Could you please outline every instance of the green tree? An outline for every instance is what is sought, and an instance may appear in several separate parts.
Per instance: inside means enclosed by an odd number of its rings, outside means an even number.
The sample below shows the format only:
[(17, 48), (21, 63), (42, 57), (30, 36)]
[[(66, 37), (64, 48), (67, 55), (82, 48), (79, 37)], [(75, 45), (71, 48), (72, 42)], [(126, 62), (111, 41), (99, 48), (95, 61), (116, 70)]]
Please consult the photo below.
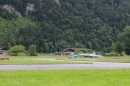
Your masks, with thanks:
[(113, 47), (114, 51), (121, 55), (121, 54), (123, 51), (123, 45), (121, 43), (117, 42), (113, 45)]
[[(55, 51), (53, 48), (54, 44), (58, 44), (56, 50), (60, 51), (61, 50), (65, 48), (74, 47), (84, 47), (95, 50), (104, 50), (104, 52), (109, 52), (113, 49), (111, 49), (111, 45), (117, 41), (117, 36), (122, 30), (126, 25), (130, 25), (130, 4), (129, 6), (130, 0), (59, 0), (59, 5), (54, 2), (54, 0), (0, 0), (0, 46), (6, 48), (7, 50), (12, 46), (22, 44), (27, 49), (32, 44), (36, 44), (37, 48), (37, 52), (41, 52), (46, 53)], [(12, 6), (12, 10), (14, 7), (14, 9), (20, 13), (22, 17), (18, 17), (15, 12), (10, 12), (11, 10), (7, 10), (2, 7), (3, 6), (8, 6), (6, 5)], [(31, 4), (33, 5), (34, 2), (34, 7), (33, 11), (28, 11), (26, 10), (30, 3)], [(51, 42), (53, 43), (48, 43)]]
[(16, 45), (12, 47), (11, 47), (9, 51), (11, 52), (9, 53), (13, 53), (15, 56), (19, 55), (17, 54), (25, 51), (25, 47), (21, 45)]
[(29, 46), (29, 48), (28, 52), (29, 56), (37, 56), (36, 47), (36, 45), (32, 44), (33, 45)]
[(47, 52), (49, 49), (49, 47), (47, 43), (45, 43), (45, 51)]
[(130, 26), (128, 26), (124, 28), (122, 33), (119, 34), (119, 38), (123, 44), (124, 48), (125, 51), (127, 55), (130, 55)]

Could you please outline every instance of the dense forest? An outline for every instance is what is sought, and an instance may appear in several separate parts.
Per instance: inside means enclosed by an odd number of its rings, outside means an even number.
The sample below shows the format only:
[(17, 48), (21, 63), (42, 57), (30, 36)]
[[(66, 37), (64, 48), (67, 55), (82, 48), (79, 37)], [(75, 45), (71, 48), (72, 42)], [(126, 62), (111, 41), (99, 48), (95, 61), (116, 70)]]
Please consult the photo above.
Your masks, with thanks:
[(35, 44), (37, 48), (37, 52), (48, 53), (52, 52), (59, 51), (65, 48), (85, 48), (92, 49), (96, 51), (100, 51), (109, 52), (112, 50), (111, 45), (117, 41), (118, 41), (117, 37), (119, 33), (121, 33), (125, 27), (130, 25), (130, 0), (0, 0), (0, 47), (4, 47), (7, 51), (11, 46), (22, 44), (27, 50), (31, 44)]

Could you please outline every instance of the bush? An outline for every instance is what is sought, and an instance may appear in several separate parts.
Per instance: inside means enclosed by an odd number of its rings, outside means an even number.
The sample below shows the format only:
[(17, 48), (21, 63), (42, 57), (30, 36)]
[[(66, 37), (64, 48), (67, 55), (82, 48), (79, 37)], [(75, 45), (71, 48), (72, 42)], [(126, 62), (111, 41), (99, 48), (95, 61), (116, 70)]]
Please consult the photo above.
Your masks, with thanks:
[(29, 46), (29, 50), (27, 52), (28, 55), (31, 56), (37, 56), (36, 47), (36, 45), (32, 44), (33, 45)]
[(120, 56), (120, 54), (114, 53), (113, 52), (111, 53), (104, 54), (104, 56)]
[(21, 45), (16, 45), (12, 47), (11, 47), (9, 51), (11, 54), (12, 55), (17, 56), (19, 54), (17, 53), (25, 52), (25, 47)]

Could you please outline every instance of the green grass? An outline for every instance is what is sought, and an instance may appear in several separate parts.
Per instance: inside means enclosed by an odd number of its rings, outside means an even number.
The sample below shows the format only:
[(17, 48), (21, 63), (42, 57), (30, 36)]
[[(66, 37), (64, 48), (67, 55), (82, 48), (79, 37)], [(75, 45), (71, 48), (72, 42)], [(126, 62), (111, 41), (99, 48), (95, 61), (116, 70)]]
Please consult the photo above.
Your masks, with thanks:
[[(78, 57), (78, 59), (70, 59), (74, 61), (74, 60), (81, 61), (95, 62), (111, 62), (124, 63), (130, 63), (130, 57), (126, 56), (121, 56), (123, 57), (120, 56), (118, 57), (108, 57), (98, 58), (94, 58), (82, 57)], [(66, 57), (62, 57), (58, 58), (55, 59), (59, 60), (58, 59), (64, 60), (65, 59), (69, 59)]]
[(87, 59), (93, 62), (111, 62), (124, 63), (130, 63), (130, 57), (105, 57), (101, 58), (89, 58)]
[(102, 62), (115, 62), (126, 63), (130, 63), (130, 57), (109, 57), (105, 58), (95, 60), (97, 61)]
[[(33, 57), (29, 56), (3, 56), (10, 59), (9, 61), (4, 61), (0, 60), (0, 64), (86, 64), (94, 62), (115, 62), (126, 63), (130, 63), (130, 57), (109, 57), (97, 58), (93, 58), (79, 57), (76, 59), (69, 59), (69, 57), (67, 56), (60, 56), (50, 55), (44, 54), (46, 55), (32, 56)], [(50, 59), (50, 61), (44, 60), (35, 60), (38, 59), (46, 59), (44, 58), (49, 58), (56, 59), (55, 61), (51, 61)], [(0, 58), (4, 58), (2, 57), (0, 57)]]
[(28, 70), (30, 71), (25, 70), (19, 71), (0, 71), (0, 86), (129, 86), (130, 84), (130, 69), (124, 69), (119, 70), (40, 70), (34, 71)]
[[(32, 57), (28, 56), (8, 56), (10, 57), (6, 57), (4, 58), (9, 58), (9, 60), (0, 60), (0, 65), (5, 64), (25, 64), (23, 65), (30, 64), (88, 64), (92, 63), (88, 61), (79, 62), (81, 61), (77, 61), (73, 60), (75, 61), (69, 59), (69, 58), (65, 56), (66, 57), (61, 56), (63, 57), (57, 57), (60, 58), (65, 58), (61, 60), (37, 60), (40, 59), (47, 59), (45, 58), (51, 59), (55, 59), (55, 55), (54, 57), (52, 56), (36, 56)], [(3, 58), (5, 57), (0, 57)]]
[(92, 62), (85, 62), (87, 61), (82, 62), (68, 61), (53, 61), (39, 60), (14, 60), (4, 61), (0, 60), (0, 65), (9, 64), (9, 65), (14, 64), (21, 64), (25, 65), (34, 64), (42, 64), (40, 65), (45, 64), (89, 64)]

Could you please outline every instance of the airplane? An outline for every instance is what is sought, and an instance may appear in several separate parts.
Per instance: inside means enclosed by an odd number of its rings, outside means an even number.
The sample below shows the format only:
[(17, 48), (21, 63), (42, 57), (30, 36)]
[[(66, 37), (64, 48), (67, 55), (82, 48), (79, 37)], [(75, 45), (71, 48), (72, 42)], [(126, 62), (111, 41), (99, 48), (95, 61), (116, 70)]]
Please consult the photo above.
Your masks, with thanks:
[(69, 57), (69, 58), (73, 59), (78, 58), (78, 55), (74, 55), (72, 52)]
[(86, 53), (88, 54), (78, 54), (78, 56), (89, 57), (99, 57), (99, 58), (103, 57), (101, 52), (100, 51), (97, 55), (94, 51), (92, 54)]

